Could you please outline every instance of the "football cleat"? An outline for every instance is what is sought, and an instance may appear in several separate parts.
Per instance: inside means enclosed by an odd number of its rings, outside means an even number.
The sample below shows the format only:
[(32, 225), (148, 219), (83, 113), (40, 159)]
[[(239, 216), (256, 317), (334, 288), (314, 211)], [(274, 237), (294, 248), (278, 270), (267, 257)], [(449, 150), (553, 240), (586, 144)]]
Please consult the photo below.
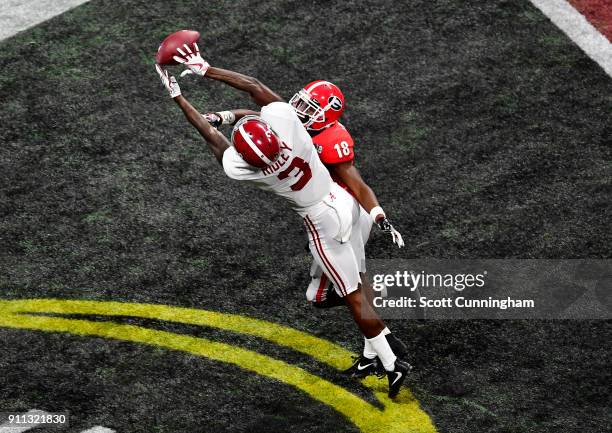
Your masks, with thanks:
[(316, 300), (311, 303), (316, 308), (331, 308), (346, 305), (345, 299), (338, 294), (335, 289), (333, 284), (330, 284), (325, 293), (322, 300)]
[(408, 373), (412, 370), (412, 366), (406, 362), (399, 359), (395, 361), (394, 371), (387, 371), (387, 374), (389, 385), (388, 397), (393, 398), (399, 393), (401, 386), (405, 380)]
[(357, 378), (363, 378), (369, 375), (373, 374), (380, 375), (380, 370), (384, 371), (384, 367), (377, 356), (373, 359), (366, 358), (366, 357), (362, 355), (355, 358), (354, 362), (351, 367), (350, 367), (342, 372), (350, 377)]

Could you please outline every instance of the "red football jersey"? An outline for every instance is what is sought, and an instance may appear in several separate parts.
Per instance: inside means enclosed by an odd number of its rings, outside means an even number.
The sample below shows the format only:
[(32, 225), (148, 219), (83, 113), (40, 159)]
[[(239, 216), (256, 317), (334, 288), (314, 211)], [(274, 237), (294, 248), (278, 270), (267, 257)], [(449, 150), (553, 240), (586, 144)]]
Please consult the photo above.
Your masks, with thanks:
[(346, 128), (341, 123), (337, 122), (334, 125), (328, 128), (312, 137), (313, 142), (318, 153), (320, 159), (329, 170), (333, 180), (345, 189), (352, 194), (352, 192), (336, 175), (332, 165), (345, 162), (353, 162), (354, 158), (354, 153), (353, 149), (354, 145), (352, 137)]

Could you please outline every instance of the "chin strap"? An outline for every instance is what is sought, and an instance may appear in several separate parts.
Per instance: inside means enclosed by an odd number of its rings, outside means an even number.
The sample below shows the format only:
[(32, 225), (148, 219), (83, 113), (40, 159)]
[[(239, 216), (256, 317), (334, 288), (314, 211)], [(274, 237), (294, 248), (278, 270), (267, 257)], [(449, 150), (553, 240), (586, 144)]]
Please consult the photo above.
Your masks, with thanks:
[(312, 134), (316, 134), (321, 132), (333, 126), (338, 122), (336, 121), (335, 121), (319, 129), (314, 129), (310, 127), (310, 126), (306, 128), (308, 132)]

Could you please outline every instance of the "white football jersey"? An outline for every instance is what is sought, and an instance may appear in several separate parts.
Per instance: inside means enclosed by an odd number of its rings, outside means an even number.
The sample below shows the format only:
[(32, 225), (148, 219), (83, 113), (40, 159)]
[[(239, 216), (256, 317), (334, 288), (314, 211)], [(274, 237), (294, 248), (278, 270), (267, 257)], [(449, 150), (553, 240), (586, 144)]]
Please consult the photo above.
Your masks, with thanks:
[(304, 217), (310, 207), (320, 202), (331, 191), (332, 179), (327, 169), (321, 162), (310, 137), (291, 106), (284, 102), (274, 102), (261, 108), (261, 118), (269, 124), (274, 132), (279, 136), (282, 142), (280, 155), (274, 164), (262, 169), (253, 167), (245, 162), (232, 145), (223, 154), (223, 165), (226, 175), (233, 179), (252, 182), (258, 187), (264, 190), (271, 191), (287, 199), (294, 210)]

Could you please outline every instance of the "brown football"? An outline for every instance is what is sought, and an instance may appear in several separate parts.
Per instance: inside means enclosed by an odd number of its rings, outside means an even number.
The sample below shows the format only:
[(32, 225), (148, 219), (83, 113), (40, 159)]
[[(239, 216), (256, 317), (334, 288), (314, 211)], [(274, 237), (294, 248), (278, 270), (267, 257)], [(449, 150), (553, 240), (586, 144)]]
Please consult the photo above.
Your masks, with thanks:
[(200, 36), (199, 32), (192, 30), (180, 30), (169, 35), (163, 40), (158, 49), (156, 56), (156, 62), (161, 65), (176, 65), (177, 63), (173, 58), (173, 56), (177, 55), (177, 48), (182, 47), (186, 44), (191, 47), (193, 43), (197, 42)]

